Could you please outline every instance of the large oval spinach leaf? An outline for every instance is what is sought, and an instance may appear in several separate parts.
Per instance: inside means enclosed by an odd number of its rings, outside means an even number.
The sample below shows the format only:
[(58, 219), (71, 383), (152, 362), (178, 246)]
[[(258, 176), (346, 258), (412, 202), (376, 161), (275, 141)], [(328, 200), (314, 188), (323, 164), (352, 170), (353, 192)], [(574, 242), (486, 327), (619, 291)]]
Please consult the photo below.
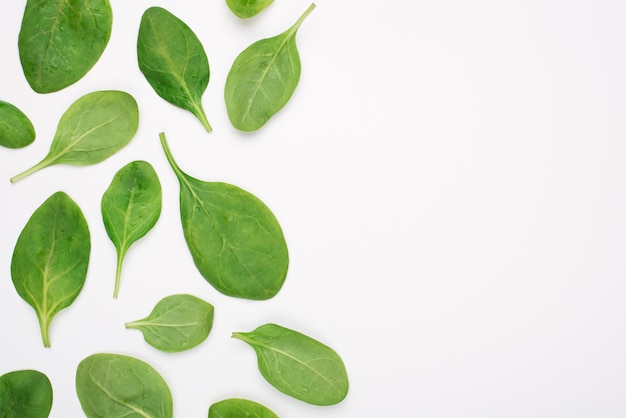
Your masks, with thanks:
[(0, 417), (7, 418), (47, 418), (51, 411), (53, 399), (53, 393), (51, 383), (46, 375), (36, 370), (20, 370), (11, 372), (0, 376)]
[(276, 36), (255, 42), (243, 51), (235, 60), (227, 77), (224, 96), (228, 115), (233, 126), (242, 131), (255, 131), (262, 127), (270, 118), (284, 107), (292, 95), (300, 79), (301, 69), (300, 59), (295, 40), (297, 31), (304, 20), (316, 6), (312, 3), (302, 16), (286, 31)]
[(150, 365), (136, 358), (117, 354), (100, 353), (89, 356), (79, 363), (76, 373), (76, 390), (82, 409), (88, 418), (117, 417), (171, 418), (173, 414), (172, 396), (169, 387), (161, 375)]
[(159, 301), (149, 315), (143, 319), (125, 323), (126, 328), (139, 330), (143, 333), (145, 341), (152, 346), (162, 351), (171, 353), (184, 351), (195, 347), (204, 341), (208, 336), (212, 327), (214, 314), (214, 307), (203, 300), (189, 294), (180, 294), (166, 297)]
[(208, 85), (210, 74), (208, 59), (200, 41), (188, 25), (168, 11), (160, 7), (151, 7), (145, 11), (141, 20), (137, 43), (137, 51), (139, 68), (155, 91), (160, 97), (174, 105), (192, 112), (201, 122), (208, 132), (212, 130), (201, 103), (202, 96)]
[(82, 289), (85, 282), (91, 247), (90, 236), (87, 223), (78, 205), (66, 193), (58, 192), (47, 199), (32, 215), (19, 236), (14, 250), (11, 265), (11, 274), (14, 285), (18, 293), (36, 312), (39, 321), (44, 347), (50, 347), (49, 328), (52, 319), (58, 312), (72, 304)]
[(179, 168), (172, 156), (166, 141), (165, 135), (161, 133), (160, 138), (166, 156), (180, 183), (180, 208), (182, 225), (185, 238), (195, 264), (202, 276), (220, 292), (230, 296), (258, 300), (268, 299), (276, 295), (282, 286), (286, 277), (288, 266), (288, 254), (287, 247), (280, 225), (272, 212), (262, 201), (250, 193), (230, 184), (218, 182), (205, 182), (189, 176)]
[(19, 55), (25, 76), (32, 89), (39, 93), (48, 93), (60, 90), (78, 81), (94, 66), (104, 51), (111, 35), (112, 25), (112, 10), (108, 0), (27, 0), (18, 40)]
[(212, 404), (209, 409), (208, 418), (240, 418), (244, 417), (257, 418), (279, 418), (276, 414), (268, 408), (261, 404), (247, 399), (229, 398)]
[(32, 143), (35, 138), (35, 130), (30, 120), (20, 109), (9, 103), (0, 101), (0, 145), (9, 148), (22, 148)]
[(295, 398), (314, 405), (331, 405), (341, 402), (347, 394), (349, 385), (346, 371), (343, 361), (334, 350), (318, 341), (296, 331), (273, 324), (265, 324), (250, 332), (235, 332), (232, 336), (245, 342), (252, 346), (257, 355), (259, 369), (263, 377), (271, 384), (280, 391)]
[(110, 185), (103, 195), (101, 203), (101, 210), (106, 231), (117, 250), (117, 258), (116, 277), (113, 297), (117, 298), (119, 291), (122, 266), (125, 255), (131, 245), (149, 232), (156, 223), (160, 215), (162, 203), (162, 195), (161, 186), (157, 175), (150, 163), (143, 161), (133, 161), (122, 168), (116, 174)]
[(120, 91), (98, 91), (84, 95), (73, 103), (62, 116), (48, 154), (38, 163), (29, 169), (11, 178), (11, 182), (15, 182), (46, 167), (57, 164), (65, 164), (81, 166), (99, 163), (112, 155), (127, 145), (134, 136), (138, 127), (138, 109), (136, 101), (130, 94)]

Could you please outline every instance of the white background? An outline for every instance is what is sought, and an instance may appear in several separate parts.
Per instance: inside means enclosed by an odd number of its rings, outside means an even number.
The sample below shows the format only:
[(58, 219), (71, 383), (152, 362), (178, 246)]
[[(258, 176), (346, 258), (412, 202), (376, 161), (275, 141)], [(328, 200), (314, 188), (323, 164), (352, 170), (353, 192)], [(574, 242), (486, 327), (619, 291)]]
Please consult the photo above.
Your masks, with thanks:
[[(296, 36), (303, 67), (300, 84), (288, 105), (258, 132), (244, 135), (230, 126), (223, 101), (224, 80), (236, 55), (253, 41), (283, 32), (311, 4), (307, 1), (278, 0), (253, 20), (239, 21), (221, 1), (113, 1), (114, 29), (107, 50), (88, 75), (64, 91), (40, 96), (29, 88), (21, 69), (16, 45), (25, 1), (3, 1), (0, 7), (0, 99), (20, 107), (36, 125), (37, 141), (22, 150), (0, 149), (0, 374), (29, 367), (46, 373), (54, 386), (53, 418), (83, 416), (74, 388), (75, 367), (84, 357), (97, 352), (114, 352), (138, 357), (154, 366), (171, 386), (176, 417), (205, 417), (211, 403), (230, 397), (245, 397), (265, 404), (282, 417), (521, 417), (626, 417), (626, 335), (626, 257), (626, 2), (605, 0), (443, 1), (401, 2), (320, 0)], [(258, 303), (221, 296), (197, 273), (183, 239), (178, 210), (178, 185), (157, 140), (161, 130), (167, 134), (172, 152), (183, 170), (203, 180), (231, 182), (255, 194), (273, 210), (282, 225), (290, 249), (290, 269), (283, 289), (274, 299)], [(59, 189), (66, 192), (82, 207), (92, 235), (92, 257), (85, 287), (75, 303), (52, 320), (50, 349), (43, 348), (34, 311), (16, 294), (10, 278), (10, 261), (16, 238), (34, 210)], [(230, 337), (232, 331), (249, 331), (268, 321), (299, 330), (333, 347), (346, 362), (351, 386), (346, 401), (331, 407), (313, 407), (279, 393), (260, 377), (252, 348)], [(211, 68), (211, 81), (202, 101), (214, 131), (208, 135), (192, 115), (158, 98), (137, 68), (135, 44), (141, 14), (152, 5), (162, 5), (190, 25), (205, 45)], [(12, 185), (8, 179), (45, 156), (63, 111), (82, 94), (103, 89), (124, 89), (137, 99), (140, 109), (140, 129), (130, 145), (106, 161), (91, 167), (54, 166)], [(154, 165), (163, 186), (163, 212), (155, 228), (127, 253), (119, 300), (112, 299), (116, 251), (103, 230), (99, 199), (118, 168), (139, 158)], [(216, 310), (213, 330), (203, 345), (182, 354), (164, 354), (147, 345), (138, 331), (125, 330), (123, 323), (145, 316), (160, 298), (175, 293), (191, 293), (212, 303)]]

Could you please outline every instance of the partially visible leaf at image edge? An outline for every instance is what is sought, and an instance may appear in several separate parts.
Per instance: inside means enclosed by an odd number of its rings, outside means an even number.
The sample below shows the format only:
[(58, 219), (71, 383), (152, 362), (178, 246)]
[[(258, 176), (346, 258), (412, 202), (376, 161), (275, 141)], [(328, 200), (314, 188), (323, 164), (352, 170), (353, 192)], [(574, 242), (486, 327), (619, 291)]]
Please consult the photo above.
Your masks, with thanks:
[(288, 30), (276, 36), (255, 42), (240, 53), (233, 63), (227, 77), (225, 85), (224, 95), (228, 116), (232, 124), (236, 129), (249, 132), (260, 129), (269, 119), (283, 108), (290, 99), (298, 84), (301, 72), (301, 66), (299, 54), (296, 44), (296, 33), (303, 22), (316, 6), (312, 4)]
[(278, 418), (278, 416), (270, 409), (260, 403), (245, 399), (234, 398), (230, 398), (212, 404), (209, 409), (208, 418), (240, 418), (244, 417), (257, 418)]
[(0, 376), (0, 417), (7, 418), (47, 418), (51, 411), (53, 399), (53, 391), (50, 381), (46, 375), (36, 370), (17, 370)]
[(242, 19), (247, 19), (255, 16), (269, 6), (274, 0), (226, 0), (226, 3), (230, 10), (238, 17)]
[(36, 133), (33, 125), (29, 118), (17, 107), (7, 102), (0, 101), (0, 146), (11, 148), (22, 148), (32, 143), (35, 139)]

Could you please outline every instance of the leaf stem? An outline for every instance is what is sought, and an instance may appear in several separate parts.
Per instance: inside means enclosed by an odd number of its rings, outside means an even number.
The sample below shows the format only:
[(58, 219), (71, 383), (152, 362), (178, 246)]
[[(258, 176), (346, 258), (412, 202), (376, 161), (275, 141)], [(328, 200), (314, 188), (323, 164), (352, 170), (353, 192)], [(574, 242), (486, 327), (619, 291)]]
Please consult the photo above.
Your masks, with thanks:
[(292, 33), (298, 30), (301, 25), (310, 13), (315, 9), (316, 5), (315, 3), (311, 3), (311, 4), (300, 17), (289, 29), (290, 30), (287, 31)]
[(51, 347), (49, 335), (49, 326), (50, 322), (48, 318), (44, 318), (40, 316), (38, 316), (40, 327), (44, 347), (48, 348)]
[(12, 177), (10, 180), (11, 183), (14, 183), (40, 170), (48, 166), (49, 165), (48, 161), (45, 159), (28, 169)]
[(180, 179), (183, 174), (181, 170), (174, 159), (167, 143), (165, 133), (161, 132), (159, 135), (160, 141), (168, 162), (177, 175), (178, 178)]
[(119, 292), (121, 278), (121, 274), (123, 261), (123, 257), (122, 255), (118, 253), (117, 259), (115, 284), (113, 297), (117, 300)]
[(206, 130), (207, 132), (211, 132), (212, 128), (201, 104), (194, 103), (195, 112), (194, 113), (200, 121)]

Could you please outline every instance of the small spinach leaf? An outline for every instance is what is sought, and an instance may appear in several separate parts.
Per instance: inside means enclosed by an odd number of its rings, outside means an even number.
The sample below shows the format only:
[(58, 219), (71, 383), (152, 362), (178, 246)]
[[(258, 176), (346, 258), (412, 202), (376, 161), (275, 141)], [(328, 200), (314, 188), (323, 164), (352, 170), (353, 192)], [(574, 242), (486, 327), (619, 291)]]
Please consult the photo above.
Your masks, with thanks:
[(255, 16), (263, 10), (273, 2), (273, 0), (226, 0), (226, 4), (233, 13), (240, 18), (245, 19)]
[(203, 277), (221, 293), (231, 296), (256, 300), (269, 299), (278, 293), (286, 277), (288, 265), (288, 254), (287, 247), (280, 225), (272, 212), (262, 201), (250, 193), (230, 184), (218, 182), (205, 182), (189, 176), (179, 168), (172, 156), (166, 141), (165, 135), (160, 133), (161, 143), (167, 158), (180, 183), (180, 209), (183, 232), (195, 264)]
[(299, 54), (296, 45), (296, 34), (303, 21), (315, 9), (315, 4), (311, 4), (301, 17), (286, 31), (276, 36), (255, 42), (243, 51), (235, 60), (227, 77), (224, 96), (228, 115), (233, 126), (242, 131), (255, 131), (262, 127), (270, 118), (284, 107), (297, 87), (301, 72), (301, 66)]
[(53, 395), (51, 383), (46, 375), (36, 370), (20, 370), (11, 372), (0, 376), (0, 417), (7, 418), (48, 418), (52, 407)]
[(258, 418), (279, 418), (276, 414), (268, 408), (261, 404), (247, 399), (229, 398), (212, 404), (209, 409), (208, 418), (239, 418), (243, 417)]
[(72, 304), (82, 289), (85, 282), (91, 247), (90, 236), (87, 223), (78, 205), (66, 193), (58, 192), (47, 199), (32, 215), (19, 236), (14, 250), (11, 265), (11, 272), (13, 283), (18, 293), (36, 312), (39, 321), (44, 347), (50, 347), (49, 328), (52, 319), (58, 312)]
[(35, 139), (35, 130), (30, 120), (20, 109), (9, 103), (0, 101), (0, 145), (9, 148), (22, 148), (32, 143)]
[(200, 41), (188, 25), (168, 11), (160, 7), (151, 7), (144, 12), (141, 20), (137, 43), (137, 51), (139, 68), (149, 83), (160, 97), (174, 105), (192, 112), (201, 122), (208, 132), (212, 130), (201, 103), (202, 96), (208, 85), (210, 74), (208, 59)]
[(150, 365), (136, 358), (117, 354), (101, 353), (89, 356), (79, 363), (76, 373), (76, 390), (82, 408), (87, 418), (116, 417), (173, 418), (173, 405), (171, 392), (163, 377)]
[(214, 314), (214, 307), (203, 300), (191, 295), (181, 294), (166, 297), (157, 303), (153, 310), (146, 318), (124, 324), (127, 329), (139, 329), (143, 334), (146, 342), (159, 350), (170, 353), (185, 351), (197, 346), (207, 338), (212, 327)]
[(138, 127), (138, 109), (136, 101), (130, 94), (120, 91), (98, 91), (84, 95), (73, 103), (62, 116), (48, 154), (38, 163), (29, 169), (11, 178), (11, 182), (15, 182), (46, 167), (57, 164), (65, 164), (82, 166), (99, 163), (112, 155), (127, 145), (134, 136)]
[(300, 333), (274, 324), (265, 324), (250, 332), (236, 332), (231, 335), (251, 345), (257, 354), (259, 369), (263, 377), (278, 390), (295, 398), (314, 405), (332, 405), (341, 402), (347, 394), (349, 385), (345, 367), (343, 361), (335, 351), (318, 341)]
[(21, 64), (26, 78), (33, 90), (39, 93), (48, 93), (60, 90), (78, 81), (94, 66), (104, 51), (111, 35), (112, 25), (112, 10), (108, 0), (27, 0), (18, 40), (18, 47)]
[(125, 255), (131, 245), (149, 232), (156, 223), (160, 215), (162, 203), (162, 189), (157, 175), (150, 163), (143, 161), (132, 161), (117, 172), (108, 188), (103, 195), (101, 203), (101, 210), (106, 231), (117, 250), (117, 258), (116, 277), (113, 297), (117, 298), (119, 291), (122, 266)]

